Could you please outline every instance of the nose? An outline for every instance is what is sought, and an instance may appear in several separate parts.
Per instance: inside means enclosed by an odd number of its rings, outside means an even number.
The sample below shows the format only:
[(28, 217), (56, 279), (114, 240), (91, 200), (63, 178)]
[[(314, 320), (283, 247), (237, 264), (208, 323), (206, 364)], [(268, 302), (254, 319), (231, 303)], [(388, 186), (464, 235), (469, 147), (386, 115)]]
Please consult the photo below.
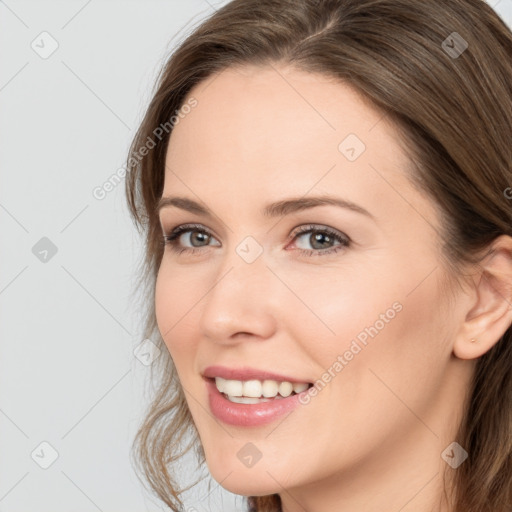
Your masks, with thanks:
[(279, 282), (266, 266), (262, 257), (250, 264), (243, 261), (235, 254), (218, 274), (210, 290), (203, 299), (204, 302), (200, 319), (200, 327), (204, 337), (220, 344), (228, 345), (237, 343), (252, 336), (258, 339), (266, 339), (273, 336), (276, 326), (276, 315), (278, 304), (278, 291), (273, 289)]

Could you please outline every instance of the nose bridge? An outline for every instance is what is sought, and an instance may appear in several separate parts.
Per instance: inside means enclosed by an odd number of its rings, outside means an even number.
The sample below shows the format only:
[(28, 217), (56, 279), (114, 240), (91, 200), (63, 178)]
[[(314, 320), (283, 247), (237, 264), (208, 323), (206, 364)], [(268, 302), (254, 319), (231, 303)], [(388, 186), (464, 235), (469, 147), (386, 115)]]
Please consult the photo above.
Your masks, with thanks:
[(201, 320), (201, 328), (206, 337), (219, 341), (229, 341), (235, 334), (240, 332), (252, 334), (262, 337), (271, 337), (275, 324), (275, 311), (273, 295), (270, 291), (272, 274), (266, 265), (266, 261), (261, 250), (259, 256), (255, 251), (254, 243), (248, 239), (239, 244), (223, 261), (218, 270), (216, 278), (209, 291), (204, 298)]

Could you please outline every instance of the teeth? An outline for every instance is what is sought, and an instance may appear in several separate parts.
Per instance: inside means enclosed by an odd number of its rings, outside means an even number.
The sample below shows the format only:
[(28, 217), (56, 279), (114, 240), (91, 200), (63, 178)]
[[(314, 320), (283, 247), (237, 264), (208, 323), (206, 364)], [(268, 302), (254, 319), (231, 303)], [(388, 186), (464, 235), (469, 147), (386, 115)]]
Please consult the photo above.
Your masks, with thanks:
[(273, 380), (264, 380), (262, 386), (262, 393), (264, 397), (274, 397), (278, 394), (279, 390), (279, 384), (277, 381)]
[(281, 382), (279, 386), (279, 394), (282, 396), (286, 397), (290, 395), (293, 391), (293, 384), (289, 382)]
[(218, 391), (224, 393), (231, 398), (242, 397), (253, 400), (247, 401), (231, 400), (240, 403), (258, 403), (265, 400), (260, 398), (278, 398), (278, 394), (282, 397), (288, 397), (294, 392), (299, 393), (309, 388), (309, 383), (304, 383), (278, 382), (274, 380), (250, 380), (246, 381), (234, 380), (229, 380), (216, 376), (215, 381)]
[(299, 393), (304, 391), (308, 389), (310, 387), (308, 383), (294, 383), (293, 386), (293, 390), (295, 393)]
[(257, 380), (250, 380), (243, 383), (243, 393), (242, 391), (243, 396), (249, 397), (258, 398), (262, 396), (262, 383)]
[(246, 404), (256, 404), (262, 402), (267, 402), (273, 400), (271, 399), (266, 398), (262, 398), (240, 397), (236, 397), (228, 396), (228, 399), (232, 402)]

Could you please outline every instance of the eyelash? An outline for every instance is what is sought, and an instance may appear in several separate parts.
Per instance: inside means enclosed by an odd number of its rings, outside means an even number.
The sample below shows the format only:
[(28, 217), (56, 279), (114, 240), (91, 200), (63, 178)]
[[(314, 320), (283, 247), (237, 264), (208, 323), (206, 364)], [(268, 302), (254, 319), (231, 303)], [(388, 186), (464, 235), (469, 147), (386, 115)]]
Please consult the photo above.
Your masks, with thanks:
[[(346, 236), (326, 227), (320, 228), (316, 225), (306, 225), (301, 227), (293, 234), (293, 239), (300, 235), (316, 232), (327, 234), (335, 240), (340, 242), (340, 244), (331, 248), (322, 250), (295, 249), (302, 255), (310, 256), (317, 255), (325, 255), (335, 253), (342, 249), (349, 247), (351, 243), (350, 239)], [(169, 245), (172, 251), (178, 254), (186, 253), (195, 254), (202, 251), (203, 247), (189, 248), (178, 248), (178, 238), (184, 233), (196, 231), (207, 235), (213, 237), (212, 233), (200, 225), (194, 224), (185, 224), (177, 227), (169, 234), (163, 236), (163, 246)]]

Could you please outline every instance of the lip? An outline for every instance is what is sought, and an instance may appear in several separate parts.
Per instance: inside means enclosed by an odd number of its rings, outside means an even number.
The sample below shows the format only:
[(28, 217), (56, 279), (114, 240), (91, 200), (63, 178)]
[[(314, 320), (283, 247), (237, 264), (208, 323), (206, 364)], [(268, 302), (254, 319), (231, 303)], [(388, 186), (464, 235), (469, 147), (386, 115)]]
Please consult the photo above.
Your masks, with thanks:
[(231, 380), (239, 380), (243, 381), (255, 379), (256, 380), (266, 380), (287, 381), (293, 383), (311, 383), (307, 380), (301, 380), (293, 377), (257, 369), (251, 367), (229, 368), (224, 366), (216, 365), (207, 367), (202, 373), (203, 377), (210, 378), (220, 377)]
[(256, 427), (270, 423), (299, 406), (301, 395), (308, 393), (309, 389), (282, 399), (276, 399), (258, 404), (242, 404), (231, 402), (217, 389), (214, 378), (205, 378), (206, 385), (208, 393), (210, 410), (214, 415), (218, 419), (225, 423), (236, 426), (249, 427)]

